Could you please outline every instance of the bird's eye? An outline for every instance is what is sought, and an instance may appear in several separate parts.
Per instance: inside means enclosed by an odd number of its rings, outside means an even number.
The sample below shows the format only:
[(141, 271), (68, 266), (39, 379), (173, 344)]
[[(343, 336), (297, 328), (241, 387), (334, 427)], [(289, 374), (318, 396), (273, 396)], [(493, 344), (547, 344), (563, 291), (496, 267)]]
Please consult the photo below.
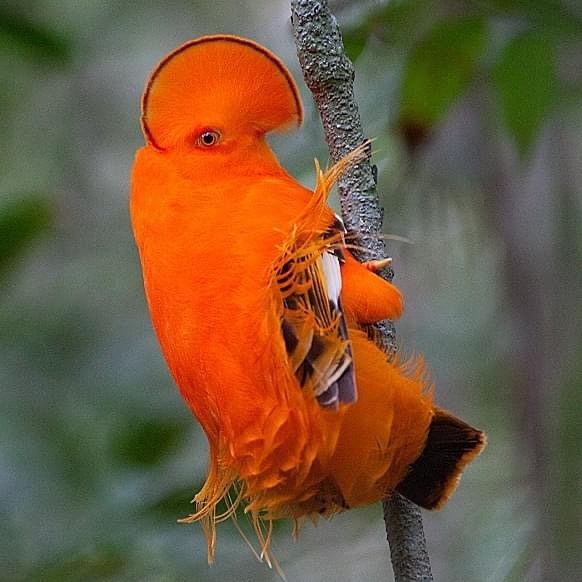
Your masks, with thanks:
[(214, 146), (219, 142), (220, 138), (220, 134), (216, 131), (210, 130), (206, 130), (199, 135), (196, 141), (197, 145), (208, 148)]

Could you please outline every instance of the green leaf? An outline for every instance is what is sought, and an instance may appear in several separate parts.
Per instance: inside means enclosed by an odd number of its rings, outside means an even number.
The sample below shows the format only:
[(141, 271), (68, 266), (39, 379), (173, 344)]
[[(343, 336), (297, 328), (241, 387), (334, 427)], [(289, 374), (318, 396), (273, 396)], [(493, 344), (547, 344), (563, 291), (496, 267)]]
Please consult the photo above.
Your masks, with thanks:
[(342, 38), (345, 51), (350, 60), (353, 62), (358, 58), (363, 51), (366, 45), (369, 33), (367, 25), (363, 25), (347, 30), (342, 34)]
[(582, 19), (579, 13), (577, 14), (573, 6), (568, 6), (566, 2), (559, 0), (489, 0), (489, 4), (505, 13), (505, 17), (510, 16), (522, 20), (527, 19), (532, 27), (535, 27), (538, 32), (542, 31), (545, 34), (556, 34), (562, 39), (567, 37), (578, 38), (582, 37)]
[(413, 49), (406, 64), (401, 91), (400, 125), (424, 128), (428, 131), (444, 117), (455, 100), (465, 91), (471, 80), (479, 58), (487, 42), (487, 28), (484, 19), (471, 17), (438, 23)]
[(378, 39), (386, 45), (399, 46), (409, 46), (418, 35), (418, 32), (424, 30), (438, 19), (438, 15), (442, 12), (442, 1), (439, 5), (438, 0), (396, 0), (384, 4), (377, 8), (370, 8), (362, 10), (362, 16), (357, 23), (346, 24), (342, 29), (342, 35), (346, 51), (351, 60), (357, 59), (371, 37)]
[(0, 275), (2, 275), (30, 245), (30, 243), (45, 231), (52, 221), (52, 209), (46, 200), (34, 195), (10, 201), (0, 206)]
[(380, 38), (393, 45), (409, 46), (417, 40), (418, 35), (429, 28), (443, 16), (447, 14), (446, 7), (442, 1), (436, 0), (393, 0), (382, 4), (384, 5), (371, 13), (370, 24)]
[(173, 453), (185, 439), (190, 427), (189, 423), (161, 420), (134, 420), (124, 427), (117, 436), (113, 452), (114, 456), (119, 463), (131, 466), (150, 466), (158, 464), (167, 456)]
[(26, 55), (36, 62), (50, 64), (62, 64), (69, 60), (71, 53), (70, 43), (64, 38), (55, 32), (42, 27), (27, 16), (3, 7), (0, 11), (0, 50), (13, 52), (18, 51)]
[(550, 110), (556, 95), (556, 76), (553, 45), (547, 38), (535, 32), (527, 32), (510, 40), (504, 48), (495, 66), (494, 77), (499, 96), (502, 118), (521, 152), (525, 153), (530, 149), (536, 137), (541, 124)]
[(197, 492), (202, 488), (203, 483), (198, 484), (193, 484), (189, 487), (172, 491), (157, 499), (153, 504), (143, 507), (144, 512), (148, 514), (154, 513), (160, 516), (164, 519), (176, 519), (176, 517), (185, 515), (192, 510), (192, 499)]

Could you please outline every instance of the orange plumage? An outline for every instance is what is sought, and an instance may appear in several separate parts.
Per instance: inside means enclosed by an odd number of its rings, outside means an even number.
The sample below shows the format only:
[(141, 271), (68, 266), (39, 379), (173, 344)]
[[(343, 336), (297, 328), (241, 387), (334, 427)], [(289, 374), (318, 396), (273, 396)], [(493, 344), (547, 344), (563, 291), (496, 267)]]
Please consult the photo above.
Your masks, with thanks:
[[(360, 327), (382, 319), (399, 317), (402, 311), (401, 292), (351, 256), (345, 245), (342, 223), (325, 203), (328, 193), (340, 172), (363, 152), (357, 152), (324, 174), (317, 169), (317, 187), (313, 193), (296, 182), (280, 165), (264, 138), (268, 132), (301, 124), (302, 108), (297, 88), (281, 61), (260, 45), (234, 36), (210, 36), (191, 41), (167, 56), (152, 74), (142, 101), (142, 125), (147, 143), (137, 154), (132, 177), (131, 210), (133, 228), (142, 264), (146, 294), (153, 323), (166, 361), (183, 396), (204, 429), (210, 445), (209, 474), (205, 485), (196, 497), (197, 510), (188, 520), (202, 520), (209, 542), (209, 560), (214, 556), (215, 522), (230, 515), (240, 501), (245, 504), (266, 554), (270, 538), (260, 523), (276, 518), (326, 515), (382, 499), (396, 489), (423, 507), (438, 508), (453, 492), (463, 467), (485, 446), (483, 434), (434, 406), (422, 362), (391, 360)], [(216, 516), (216, 504), (224, 498), (230, 506), (226, 516)]]

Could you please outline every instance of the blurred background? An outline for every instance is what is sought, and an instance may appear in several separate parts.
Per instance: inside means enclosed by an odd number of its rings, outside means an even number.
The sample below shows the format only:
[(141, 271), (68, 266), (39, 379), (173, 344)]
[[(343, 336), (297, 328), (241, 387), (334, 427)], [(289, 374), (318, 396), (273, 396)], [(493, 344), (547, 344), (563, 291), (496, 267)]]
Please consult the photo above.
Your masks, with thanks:
[[(306, 106), (306, 122), (301, 131), (272, 139), (283, 164), (304, 183), (313, 185), (313, 157), (328, 161), (319, 120), (302, 80), (294, 50), (287, 0), (133, 2), (73, 0), (4, 0), (0, 7), (0, 580), (269, 581), (277, 577), (254, 557), (229, 522), (219, 528), (217, 563), (209, 570), (201, 527), (175, 523), (191, 510), (190, 500), (205, 478), (206, 440), (178, 395), (162, 361), (147, 315), (127, 211), (129, 173), (134, 152), (143, 142), (138, 123), (140, 94), (150, 71), (165, 54), (186, 39), (224, 31), (254, 38), (281, 56), (299, 81)], [(397, 327), (402, 352), (424, 351), (438, 386), (438, 401), (489, 434), (489, 448), (467, 472), (458, 493), (443, 511), (425, 515), (426, 536), (437, 581), (582, 580), (582, 350), (580, 321), (582, 233), (582, 5), (575, 0), (392, 0), (387, 2), (331, 1), (356, 68), (356, 90), (366, 134), (374, 138), (387, 233), (410, 239), (413, 244), (389, 242), (398, 284), (406, 294), (408, 311)], [(276, 526), (275, 551), (290, 581), (392, 580), (379, 504), (305, 527), (298, 542), (291, 541), (289, 523)]]

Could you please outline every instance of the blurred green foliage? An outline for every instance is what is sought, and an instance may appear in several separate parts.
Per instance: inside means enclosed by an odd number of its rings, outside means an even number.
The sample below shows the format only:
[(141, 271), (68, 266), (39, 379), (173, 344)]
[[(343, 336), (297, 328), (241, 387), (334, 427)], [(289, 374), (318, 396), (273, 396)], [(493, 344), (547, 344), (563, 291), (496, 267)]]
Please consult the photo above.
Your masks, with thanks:
[(503, 118), (521, 151), (528, 151), (534, 143), (539, 129), (555, 102), (557, 91), (557, 78), (555, 68), (555, 57), (553, 44), (548, 38), (533, 32), (527, 32), (511, 39), (505, 46), (496, 65), (495, 79), (499, 94)]
[(474, 17), (443, 21), (437, 24), (429, 32), (413, 49), (406, 64), (401, 90), (400, 123), (405, 134), (433, 127), (443, 119), (456, 99), (466, 90), (475, 73), (477, 61), (483, 52), (487, 38), (486, 22), (482, 19)]
[[(0, 580), (121, 580), (275, 580), (274, 574), (256, 561), (231, 523), (219, 527), (217, 564), (209, 570), (201, 528), (175, 523), (193, 509), (190, 501), (203, 482), (206, 466), (206, 441), (172, 385), (150, 327), (127, 215), (127, 191), (132, 154), (142, 143), (139, 128), (139, 96), (147, 75), (162, 55), (186, 39), (215, 31), (251, 36), (279, 53), (299, 78), (288, 19), (288, 2), (173, 1), (163, 4), (9, 1), (0, 8), (0, 126), (2, 130), (0, 207)], [(553, 455), (542, 468), (553, 475), (547, 540), (558, 559), (559, 579), (577, 579), (582, 517), (580, 439), (580, 332), (575, 326), (581, 277), (573, 266), (582, 246), (580, 220), (582, 105), (563, 96), (582, 94), (571, 54), (579, 55), (582, 15), (575, 2), (552, 0), (492, 0), (472, 1), (398, 0), (382, 3), (347, 3), (348, 10), (337, 12), (348, 50), (356, 62), (358, 98), (366, 128), (377, 140), (381, 190), (385, 193), (388, 232), (415, 239), (416, 245), (391, 244), (398, 284), (405, 290), (409, 311), (397, 328), (404, 350), (424, 350), (436, 380), (438, 400), (489, 432), (490, 448), (466, 475), (454, 500), (444, 511), (425, 520), (437, 580), (539, 580), (539, 523), (530, 490), (537, 474), (527, 463), (528, 448), (519, 431), (519, 396), (514, 387), (521, 331), (513, 326), (509, 298), (514, 290), (504, 273), (512, 242), (496, 227), (510, 220), (511, 201), (517, 205), (519, 241), (535, 260), (545, 294), (539, 310), (549, 310), (562, 327), (535, 330), (559, 350), (543, 355), (556, 374), (547, 385), (545, 414)], [(379, 507), (371, 507), (338, 516), (332, 523), (305, 524), (298, 544), (290, 543), (290, 524), (279, 524), (274, 548), (290, 580), (387, 580), (389, 567)], [(318, 120), (305, 89), (307, 124), (301, 133), (272, 139), (284, 164), (307, 184), (313, 180), (312, 156), (328, 159)], [(507, 178), (501, 171), (521, 151), (523, 169), (538, 159), (526, 204), (499, 185), (529, 183), (530, 174)], [(502, 141), (499, 165), (485, 154), (495, 141)]]
[(157, 419), (144, 420), (137, 418), (129, 421), (117, 438), (112, 453), (113, 459), (122, 465), (133, 466), (146, 466), (159, 464), (167, 455), (171, 455), (184, 440), (188, 430), (188, 425), (183, 422), (170, 422)]
[(72, 48), (68, 40), (54, 31), (37, 23), (32, 15), (18, 12), (8, 6), (9, 5), (0, 6), (0, 46), (3, 53), (20, 52), (38, 64), (63, 65), (71, 58)]
[(37, 196), (23, 196), (8, 199), (0, 208), (0, 277), (18, 260), (31, 243), (43, 233), (51, 223), (51, 208), (47, 201)]
[(557, 50), (567, 39), (582, 40), (582, 16), (569, 9), (565, 2), (549, 0), (522, 0), (462, 2), (457, 6), (433, 0), (390, 1), (383, 7), (364, 13), (364, 17), (346, 29), (345, 36), (346, 51), (354, 60), (362, 53), (369, 38), (375, 36), (390, 44), (406, 48), (406, 54), (399, 100), (399, 129), (412, 147), (417, 146), (447, 114), (456, 101), (478, 80), (487, 79), (498, 93), (502, 119), (520, 151), (526, 155), (535, 142), (540, 126), (563, 97), (556, 69), (558, 64)]

